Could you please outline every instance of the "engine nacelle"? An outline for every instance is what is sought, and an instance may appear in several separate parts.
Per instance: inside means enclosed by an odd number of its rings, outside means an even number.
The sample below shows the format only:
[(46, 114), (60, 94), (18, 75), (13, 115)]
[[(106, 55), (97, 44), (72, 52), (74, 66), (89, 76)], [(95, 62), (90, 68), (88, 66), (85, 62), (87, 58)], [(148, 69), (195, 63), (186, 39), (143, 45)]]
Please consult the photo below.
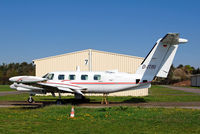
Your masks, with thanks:
[(15, 83), (11, 85), (10, 84), (10, 88), (15, 89), (18, 91), (23, 92), (27, 92), (35, 94), (46, 94), (46, 92), (43, 88), (37, 87), (32, 86), (20, 83), (20, 84)]
[(15, 88), (18, 90), (16, 91), (25, 92), (30, 92), (31, 90), (31, 89), (20, 87)]

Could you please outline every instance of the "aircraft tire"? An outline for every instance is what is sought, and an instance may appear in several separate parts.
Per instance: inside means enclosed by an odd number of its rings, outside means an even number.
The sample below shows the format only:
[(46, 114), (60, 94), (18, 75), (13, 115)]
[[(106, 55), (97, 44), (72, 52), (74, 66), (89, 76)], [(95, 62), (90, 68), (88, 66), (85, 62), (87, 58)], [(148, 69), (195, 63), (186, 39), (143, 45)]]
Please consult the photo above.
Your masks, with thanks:
[(27, 102), (32, 103), (34, 102), (34, 99), (31, 97), (30, 96), (27, 100)]

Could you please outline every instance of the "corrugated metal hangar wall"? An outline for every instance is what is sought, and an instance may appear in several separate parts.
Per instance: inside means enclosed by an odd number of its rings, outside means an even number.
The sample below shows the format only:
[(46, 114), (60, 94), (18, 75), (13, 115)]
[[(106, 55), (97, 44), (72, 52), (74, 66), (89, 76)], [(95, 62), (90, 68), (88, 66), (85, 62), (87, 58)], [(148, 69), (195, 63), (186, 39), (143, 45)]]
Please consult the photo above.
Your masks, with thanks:
[[(79, 66), (81, 71), (100, 71), (113, 70), (117, 69), (120, 72), (135, 73), (137, 69), (143, 60), (144, 58), (133, 56), (125, 55), (114, 53), (107, 52), (90, 49), (86, 49), (88, 50), (79, 51), (50, 57), (39, 59), (34, 60), (34, 64), (36, 65), (36, 76), (42, 76), (49, 72), (56, 71), (75, 71), (77, 66)], [(148, 95), (148, 89), (142, 89), (138, 90), (134, 90), (126, 91), (116, 93), (112, 93), (109, 95), (122, 96), (144, 96)]]
[(200, 74), (195, 75), (191, 76), (191, 86), (193, 86), (200, 87)]

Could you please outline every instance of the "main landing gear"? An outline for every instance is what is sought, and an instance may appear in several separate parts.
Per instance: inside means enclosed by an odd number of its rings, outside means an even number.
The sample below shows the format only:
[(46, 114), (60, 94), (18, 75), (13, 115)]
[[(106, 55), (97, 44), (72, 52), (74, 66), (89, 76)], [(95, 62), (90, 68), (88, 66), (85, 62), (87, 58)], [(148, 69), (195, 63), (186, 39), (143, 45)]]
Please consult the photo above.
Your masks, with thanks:
[(101, 103), (101, 104), (105, 104), (103, 103), (108, 104), (109, 104), (108, 99), (107, 101), (108, 96), (107, 98), (108, 94), (109, 93), (103, 93), (103, 97)]
[(59, 99), (56, 100), (56, 104), (59, 105), (61, 105), (63, 103), (61, 99), (61, 94), (62, 93), (58, 92), (59, 95)]
[(75, 93), (75, 95), (74, 93), (75, 99), (80, 100), (84, 100), (85, 98), (83, 95)]

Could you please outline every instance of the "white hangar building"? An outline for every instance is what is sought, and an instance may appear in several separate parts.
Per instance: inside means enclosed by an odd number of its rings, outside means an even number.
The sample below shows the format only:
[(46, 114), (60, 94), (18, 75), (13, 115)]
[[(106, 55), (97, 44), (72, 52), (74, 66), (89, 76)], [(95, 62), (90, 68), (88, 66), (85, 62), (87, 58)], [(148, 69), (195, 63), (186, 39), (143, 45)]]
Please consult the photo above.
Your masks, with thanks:
[[(70, 53), (68, 53), (60, 55), (37, 59), (33, 61), (36, 67), (36, 76), (42, 76), (49, 72), (58, 71), (75, 71), (77, 66), (79, 66), (80, 70), (83, 71), (99, 71), (118, 70), (119, 72), (134, 73), (135, 73), (137, 69), (141, 63), (144, 59), (145, 58), (133, 56), (114, 53), (101, 51), (90, 49), (85, 49), (87, 50), (78, 51)], [(148, 95), (148, 89), (142, 89), (138, 90), (132, 90), (113, 93), (110, 93), (109, 96), (144, 96)], [(88, 94), (91, 95), (100, 95), (98, 94)]]

